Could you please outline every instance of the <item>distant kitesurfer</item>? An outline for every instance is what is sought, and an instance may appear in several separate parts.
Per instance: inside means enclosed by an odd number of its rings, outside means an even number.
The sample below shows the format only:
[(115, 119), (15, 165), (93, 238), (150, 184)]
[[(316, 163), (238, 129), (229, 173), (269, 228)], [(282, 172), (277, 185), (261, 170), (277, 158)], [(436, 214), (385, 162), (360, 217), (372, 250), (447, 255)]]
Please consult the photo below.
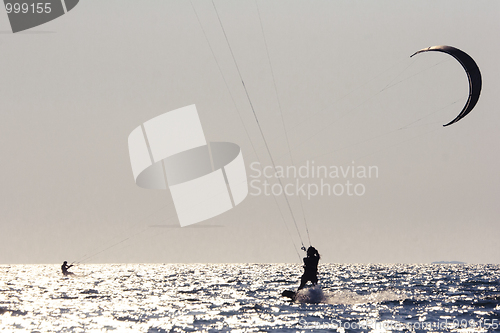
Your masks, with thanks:
[(306, 284), (309, 280), (313, 286), (317, 284), (318, 280), (317, 274), (320, 255), (318, 251), (314, 247), (310, 246), (307, 250), (307, 257), (303, 258), (304, 266), (304, 272), (301, 278), (301, 283), (298, 289), (299, 290), (305, 287)]
[(74, 273), (68, 271), (69, 268), (72, 267), (73, 267), (73, 265), (69, 265), (68, 266), (67, 261), (64, 261), (61, 267), (62, 273), (65, 276), (70, 275), (74, 275)]

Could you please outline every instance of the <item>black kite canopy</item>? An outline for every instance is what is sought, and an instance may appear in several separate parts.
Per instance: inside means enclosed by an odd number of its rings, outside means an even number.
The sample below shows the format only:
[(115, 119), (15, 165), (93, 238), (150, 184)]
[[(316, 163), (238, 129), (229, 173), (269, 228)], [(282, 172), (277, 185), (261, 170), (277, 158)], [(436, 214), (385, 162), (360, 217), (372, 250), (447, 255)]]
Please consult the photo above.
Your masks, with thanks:
[(442, 126), (447, 126), (457, 122), (468, 114), (474, 108), (479, 98), (482, 84), (481, 73), (475, 61), (466, 53), (452, 46), (440, 45), (442, 46), (434, 46), (417, 51), (411, 57), (419, 53), (430, 51), (437, 51), (449, 54), (459, 61), (463, 67), (468, 77), (469, 83), (469, 97), (464, 107), (457, 117), (450, 122)]

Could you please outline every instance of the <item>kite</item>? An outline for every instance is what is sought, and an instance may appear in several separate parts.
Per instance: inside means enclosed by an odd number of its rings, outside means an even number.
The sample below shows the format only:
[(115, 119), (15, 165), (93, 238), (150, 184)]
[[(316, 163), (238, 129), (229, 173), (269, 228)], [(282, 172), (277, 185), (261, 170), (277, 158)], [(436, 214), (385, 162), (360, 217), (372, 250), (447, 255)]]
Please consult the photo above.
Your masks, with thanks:
[(472, 111), (478, 101), (480, 95), (482, 83), (481, 74), (476, 62), (466, 53), (452, 46), (440, 45), (442, 46), (434, 46), (417, 51), (409, 57), (412, 57), (417, 54), (429, 51), (436, 51), (448, 54), (454, 57), (463, 67), (468, 77), (469, 83), (469, 96), (465, 105), (457, 117), (443, 126), (447, 126), (456, 123)]

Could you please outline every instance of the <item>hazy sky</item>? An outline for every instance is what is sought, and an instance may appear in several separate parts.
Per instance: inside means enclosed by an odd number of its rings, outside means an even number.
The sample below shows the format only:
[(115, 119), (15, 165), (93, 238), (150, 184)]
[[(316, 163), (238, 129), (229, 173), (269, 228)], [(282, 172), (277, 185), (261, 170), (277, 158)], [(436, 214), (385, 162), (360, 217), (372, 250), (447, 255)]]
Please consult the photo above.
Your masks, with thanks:
[[(500, 263), (500, 231), (498, 202), (500, 198), (500, 117), (499, 106), (500, 3), (496, 1), (236, 1), (214, 0), (225, 32), (276, 164), (299, 167), (309, 162), (324, 166), (377, 166), (378, 178), (349, 180), (364, 185), (365, 195), (302, 197), (303, 213), (297, 195), (289, 198), (305, 245), (309, 245), (304, 227), (304, 214), (312, 244), (318, 248), (324, 262), (355, 263), (422, 263), (440, 260), (458, 260), (473, 263)], [(170, 110), (196, 103), (207, 140), (235, 142), (241, 147), (249, 178), (257, 173), (249, 166), (254, 162), (271, 165), (235, 65), (211, 1), (85, 0), (63, 17), (20, 34), (12, 34), (4, 8), (0, 10), (0, 102), (1, 122), (0, 263), (58, 263), (64, 260), (95, 262), (299, 262), (291, 241), (301, 244), (283, 197), (276, 198), (286, 220), (282, 222), (276, 202), (269, 196), (250, 196), (236, 208), (191, 228), (180, 228), (169, 191), (147, 190), (134, 185), (126, 141), (131, 131), (145, 121)], [(468, 96), (467, 76), (458, 62), (446, 54), (431, 51), (409, 58), (416, 50), (442, 44), (455, 46), (473, 57), (481, 69), (484, 87), (476, 108), (464, 119), (450, 127), (441, 127), (459, 114)], [(346, 179), (327, 179), (328, 184), (345, 183)], [(302, 180), (307, 184), (321, 182), (319, 178)], [(283, 179), (285, 185), (296, 179)]]

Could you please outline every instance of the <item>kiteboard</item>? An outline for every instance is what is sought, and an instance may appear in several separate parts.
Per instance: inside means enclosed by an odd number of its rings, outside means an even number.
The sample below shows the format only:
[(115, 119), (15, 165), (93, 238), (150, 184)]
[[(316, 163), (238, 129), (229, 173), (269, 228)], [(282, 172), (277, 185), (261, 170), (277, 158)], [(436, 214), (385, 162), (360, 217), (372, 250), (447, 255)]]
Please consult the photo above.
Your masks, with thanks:
[(329, 296), (325, 295), (320, 286), (311, 286), (300, 290), (296, 292), (288, 290), (282, 291), (282, 296), (290, 299), (291, 302), (295, 302), (315, 304), (325, 302), (328, 297)]
[(288, 290), (286, 290), (282, 292), (282, 296), (285, 297), (290, 298), (291, 301), (294, 301), (296, 296), (296, 292)]

